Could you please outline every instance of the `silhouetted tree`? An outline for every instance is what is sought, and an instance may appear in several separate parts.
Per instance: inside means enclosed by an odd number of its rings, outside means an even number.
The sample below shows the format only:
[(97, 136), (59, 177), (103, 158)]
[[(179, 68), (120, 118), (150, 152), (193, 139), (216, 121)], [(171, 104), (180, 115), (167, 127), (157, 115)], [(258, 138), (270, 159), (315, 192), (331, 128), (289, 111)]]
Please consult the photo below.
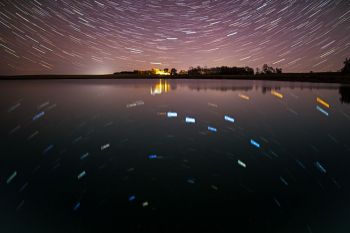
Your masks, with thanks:
[(167, 69), (166, 67), (164, 70), (165, 73), (168, 73), (169, 71), (168, 67)]
[(282, 74), (282, 68), (276, 68), (276, 74)]
[(202, 68), (199, 66), (195, 67), (197, 68), (190, 67), (188, 71), (188, 75), (191, 76), (197, 76), (202, 74)]
[(182, 70), (180, 70), (179, 75), (187, 75), (188, 73), (188, 71)]
[(172, 76), (176, 76), (177, 74), (177, 70), (174, 68), (172, 68), (170, 74)]
[(256, 73), (254, 74), (260, 74), (260, 69), (258, 68), (256, 68)]
[(341, 73), (350, 73), (350, 59), (346, 58), (346, 60), (344, 62), (344, 66), (341, 71), (343, 72)]
[(254, 75), (254, 69), (250, 67), (245, 67), (245, 70), (246, 74), (250, 75)]
[(276, 73), (274, 68), (269, 66), (266, 64), (264, 64), (262, 69), (262, 73), (265, 74), (271, 74)]

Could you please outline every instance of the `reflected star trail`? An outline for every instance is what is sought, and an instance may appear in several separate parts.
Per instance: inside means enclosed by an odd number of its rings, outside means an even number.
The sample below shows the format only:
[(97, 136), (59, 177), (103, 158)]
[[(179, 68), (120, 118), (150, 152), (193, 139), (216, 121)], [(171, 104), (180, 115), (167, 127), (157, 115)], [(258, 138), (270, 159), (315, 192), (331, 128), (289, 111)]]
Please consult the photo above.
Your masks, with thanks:
[(350, 2), (346, 0), (257, 0), (253, 1), (239, 0), (209, 0), (205, 1), (195, 0), (134, 0), (130, 1), (100, 0), (69, 1), (57, 0), (53, 1), (33, 0), (1, 0), (0, 5), (0, 75), (31, 74), (102, 74), (125, 70), (173, 67), (186, 70), (190, 66), (216, 66), (227, 65), (261, 67), (264, 63), (280, 67), (287, 72), (334, 71), (340, 70), (344, 58), (350, 55)]

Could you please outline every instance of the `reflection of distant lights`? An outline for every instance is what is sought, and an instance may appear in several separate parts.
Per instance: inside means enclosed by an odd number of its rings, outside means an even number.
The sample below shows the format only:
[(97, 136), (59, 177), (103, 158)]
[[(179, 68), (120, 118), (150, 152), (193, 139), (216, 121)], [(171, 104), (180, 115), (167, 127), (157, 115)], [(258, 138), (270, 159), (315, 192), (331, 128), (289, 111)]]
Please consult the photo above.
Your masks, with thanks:
[(229, 116), (225, 115), (224, 119), (226, 119), (224, 120), (232, 123), (236, 122), (235, 121), (235, 119)]
[(246, 164), (240, 160), (236, 161), (238, 162), (238, 164), (244, 168), (246, 168)]
[(40, 118), (45, 115), (45, 112), (41, 112), (39, 113), (33, 117), (33, 121), (35, 121), (39, 119)]
[(187, 116), (185, 120), (187, 124), (188, 123), (193, 124), (196, 122), (195, 118), (188, 117)]
[(85, 158), (89, 156), (89, 153), (86, 153), (80, 157), (80, 160), (84, 160)]
[(325, 101), (318, 97), (317, 98), (317, 103), (318, 103), (328, 108), (330, 108), (330, 104), (329, 104)]
[(272, 89), (271, 94), (281, 99), (283, 99), (283, 94), (280, 93), (274, 90), (273, 91)]
[(250, 97), (243, 94), (239, 94), (239, 97), (245, 100), (250, 100)]
[(159, 80), (159, 84), (158, 82), (154, 87), (152, 87), (150, 92), (152, 96), (153, 95), (158, 95), (160, 94), (169, 92), (171, 87), (169, 83), (167, 81)]
[(82, 172), (77, 176), (78, 180), (82, 179), (85, 175), (86, 177), (86, 172), (84, 171)]
[(128, 108), (132, 108), (137, 106), (144, 105), (144, 102), (139, 100), (140, 101), (133, 102), (135, 103), (127, 104), (126, 107)]
[(321, 163), (317, 161), (315, 164), (315, 165), (319, 171), (321, 171), (323, 173), (327, 173), (326, 169), (323, 167)]
[(254, 140), (252, 138), (250, 142), (253, 146), (254, 146), (258, 148), (260, 148), (260, 144)]
[(288, 186), (288, 182), (282, 177), (280, 177), (280, 181), (286, 186)]
[(10, 184), (13, 179), (17, 176), (17, 171), (16, 171), (7, 179), (6, 183), (9, 184)]
[(322, 113), (327, 116), (329, 116), (329, 113), (319, 106), (316, 106), (316, 109)]
[(77, 211), (80, 207), (80, 202), (76, 203), (76, 204), (73, 209), (75, 211)]
[(208, 130), (212, 132), (217, 132), (217, 129), (213, 127), (208, 126)]
[(135, 200), (136, 198), (136, 196), (134, 195), (130, 196), (129, 196), (128, 200), (131, 202)]
[(106, 144), (102, 146), (101, 147), (101, 151), (106, 149), (110, 147), (110, 144)]
[(168, 112), (167, 115), (168, 118), (175, 118), (179, 115), (175, 112)]
[(152, 155), (147, 156), (150, 158), (148, 159), (157, 159), (157, 155), (154, 154)]
[(218, 105), (217, 104), (209, 103), (208, 102), (208, 106), (216, 108), (218, 108)]
[(186, 181), (190, 184), (195, 184), (195, 179), (194, 179), (191, 178)]

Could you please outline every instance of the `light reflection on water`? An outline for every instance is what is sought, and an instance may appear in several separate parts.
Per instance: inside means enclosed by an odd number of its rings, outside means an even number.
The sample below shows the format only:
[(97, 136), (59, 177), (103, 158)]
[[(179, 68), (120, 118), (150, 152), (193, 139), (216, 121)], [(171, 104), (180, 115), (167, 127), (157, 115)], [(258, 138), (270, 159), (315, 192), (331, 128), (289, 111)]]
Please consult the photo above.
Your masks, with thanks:
[(170, 84), (167, 80), (163, 80), (161, 79), (160, 78), (159, 83), (158, 83), (151, 87), (151, 92), (150, 90), (151, 95), (157, 95), (169, 92), (171, 88)]
[[(151, 231), (174, 232), (220, 232), (225, 227), (237, 232), (350, 232), (348, 217), (350, 213), (349, 186), (350, 172), (348, 168), (350, 147), (350, 87), (336, 84), (287, 83), (281, 82), (191, 80), (187, 81), (167, 80), (52, 80), (48, 81), (2, 81), (0, 88), (0, 149), (0, 232), (147, 232)], [(195, 120), (188, 123), (185, 118)]]

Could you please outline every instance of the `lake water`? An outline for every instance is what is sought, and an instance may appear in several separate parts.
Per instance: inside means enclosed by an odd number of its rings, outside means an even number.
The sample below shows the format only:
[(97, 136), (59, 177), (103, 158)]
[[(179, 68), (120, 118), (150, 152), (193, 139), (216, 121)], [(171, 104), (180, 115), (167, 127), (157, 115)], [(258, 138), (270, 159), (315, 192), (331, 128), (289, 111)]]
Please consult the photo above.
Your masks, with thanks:
[(350, 233), (350, 87), (336, 84), (289, 83), (279, 82), (188, 80), (61, 80), (31, 81), (0, 81), (0, 232), (202, 232), (251, 232)]

